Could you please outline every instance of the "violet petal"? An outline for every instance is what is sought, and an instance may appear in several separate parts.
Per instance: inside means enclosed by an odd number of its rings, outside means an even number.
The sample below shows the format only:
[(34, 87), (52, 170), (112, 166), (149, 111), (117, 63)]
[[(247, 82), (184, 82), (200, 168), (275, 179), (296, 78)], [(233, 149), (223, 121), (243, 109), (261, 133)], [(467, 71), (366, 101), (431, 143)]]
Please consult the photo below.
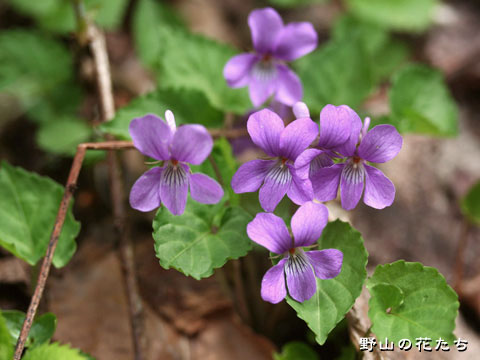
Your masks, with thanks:
[(289, 106), (293, 106), (297, 102), (302, 99), (303, 95), (303, 91), (301, 81), (297, 74), (290, 69), (285, 65), (276, 65), (277, 70), (276, 91), (275, 100), (279, 102), (283, 103)]
[(177, 165), (177, 166), (167, 165), (162, 173), (160, 183), (160, 196), (165, 207), (174, 215), (180, 215), (184, 212), (187, 200), (189, 179), (188, 173), (189, 169), (188, 166)]
[[(321, 156), (324, 152), (321, 150), (312, 148), (304, 151), (296, 158), (295, 163), (295, 167), (296, 173), (300, 178), (305, 179), (309, 179), (311, 172), (311, 164), (313, 160), (317, 157)], [(327, 167), (333, 165), (333, 161), (326, 155), (330, 161), (326, 160), (325, 163), (326, 166), (320, 166), (323, 167)]]
[(279, 217), (271, 213), (258, 213), (254, 219), (247, 225), (247, 233), (250, 239), (260, 245), (266, 248), (271, 252), (278, 254), (281, 254), (289, 250), (292, 246), (292, 241), (284, 221)]
[(365, 160), (377, 163), (383, 163), (392, 159), (398, 154), (402, 146), (403, 141), (402, 137), (398, 132), (395, 127), (391, 125), (384, 124), (382, 125), (378, 125), (368, 131), (358, 148), (358, 155)]
[(314, 192), (315, 198), (320, 201), (329, 201), (334, 199), (337, 197), (338, 189), (340, 182), (341, 174), (345, 165), (343, 164), (335, 164), (334, 166), (319, 169), (315, 174), (311, 176), (311, 180)]
[(301, 57), (313, 51), (317, 47), (318, 41), (318, 36), (312, 24), (308, 22), (296, 22), (288, 24), (281, 29), (277, 37), (274, 53), (274, 57), (287, 61), (292, 61)]
[(331, 279), (336, 277), (340, 273), (342, 266), (343, 258), (343, 254), (340, 250), (334, 249), (326, 249), (324, 250), (308, 251), (305, 253), (309, 260), (314, 270), (316, 277), (323, 279)]
[(359, 140), (359, 136), (362, 128), (362, 122), (359, 116), (349, 107), (345, 105), (341, 105), (347, 112), (351, 122), (350, 128), (351, 130), (350, 135), (347, 141), (341, 145), (337, 146), (333, 149), (345, 156), (353, 156), (355, 152), (356, 146)]
[(290, 168), (290, 172), (292, 176), (292, 181), (291, 185), (287, 191), (287, 195), (295, 204), (300, 205), (313, 200), (314, 196), (313, 195), (313, 188), (311, 182), (308, 178), (304, 179), (300, 178), (296, 173), (293, 165), (285, 164)]
[(267, 68), (263, 69), (260, 63), (256, 63), (253, 67), (249, 83), (249, 95), (253, 105), (257, 108), (263, 104), (268, 98), (274, 94), (277, 89), (278, 79), (278, 72), (275, 67), (271, 68)]
[(284, 127), (283, 120), (275, 113), (268, 109), (264, 109), (251, 114), (247, 122), (247, 129), (253, 142), (264, 151), (267, 155), (276, 157), (279, 153), (280, 147), (280, 137)]
[(248, 17), (248, 24), (250, 28), (254, 47), (258, 53), (263, 54), (272, 53), (278, 35), (283, 27), (283, 22), (279, 14), (273, 9), (267, 6), (266, 8), (253, 10)]
[(353, 118), (355, 113), (346, 105), (336, 106), (328, 104), (322, 110), (320, 114), (320, 136), (318, 145), (323, 148), (330, 149), (342, 145), (350, 138)]
[(186, 125), (180, 126), (175, 133), (171, 148), (171, 154), (172, 158), (183, 162), (187, 162), (195, 165), (199, 165), (207, 158), (211, 151), (213, 146), (213, 141), (211, 136), (208, 131), (204, 126), (195, 124)]
[(392, 204), (394, 200), (395, 196), (395, 188), (392, 182), (378, 169), (368, 165), (365, 165), (366, 174), (365, 183), (365, 191), (363, 200), (365, 204), (372, 207), (376, 209), (382, 209)]
[(160, 190), (159, 188), (160, 184), (161, 175), (164, 169), (159, 167), (154, 167), (143, 174), (134, 184), (130, 192), (129, 199), (131, 207), (140, 211), (147, 212), (159, 207), (161, 203)]
[(301, 249), (297, 249), (294, 255), (290, 255), (285, 266), (285, 272), (287, 283), (288, 291), (291, 297), (297, 301), (302, 302), (311, 298), (316, 293), (316, 280), (313, 271), (305, 254)]
[(263, 182), (267, 174), (271, 168), (275, 165), (276, 161), (272, 160), (264, 160), (256, 159), (258, 160), (253, 160), (241, 165), (232, 178), (231, 185), (235, 193), (253, 192), (259, 189)]
[(258, 59), (256, 55), (248, 53), (244, 53), (235, 56), (228, 61), (223, 70), (223, 75), (226, 80), (228, 85), (233, 88), (237, 88), (247, 86), (250, 80), (249, 74), (254, 64)]
[(299, 207), (291, 219), (291, 227), (294, 239), (295, 247), (299, 247), (308, 246), (316, 243), (320, 236), (328, 221), (328, 211), (325, 205), (310, 201)]
[(365, 170), (363, 164), (359, 164), (347, 163), (342, 171), (341, 180), (340, 193), (341, 191), (341, 203), (342, 207), (346, 210), (351, 210), (355, 208), (361, 198), (364, 186), (365, 174)]
[(142, 117), (133, 119), (129, 126), (129, 132), (135, 147), (143, 154), (158, 160), (170, 160), (169, 147), (172, 140), (172, 133), (169, 126), (159, 117), (153, 114), (149, 114)]
[(280, 155), (293, 161), (311, 144), (318, 134), (318, 126), (309, 118), (300, 118), (302, 119), (295, 120), (286, 126), (280, 137)]
[(200, 173), (190, 174), (189, 181), (191, 197), (195, 200), (201, 203), (206, 204), (215, 204), (219, 202), (222, 198), (224, 194), (223, 190), (219, 183), (215, 180), (204, 174)]
[(287, 292), (286, 290), (284, 270), (286, 259), (281, 259), (279, 263), (274, 266), (267, 271), (264, 276), (262, 280), (261, 287), (261, 296), (263, 300), (271, 303), (276, 304), (283, 300), (286, 296)]
[(278, 204), (284, 197), (291, 185), (292, 181), (292, 176), (288, 167), (279, 164), (270, 169), (265, 178), (264, 183), (259, 192), (259, 201), (262, 208), (268, 212), (273, 212)]

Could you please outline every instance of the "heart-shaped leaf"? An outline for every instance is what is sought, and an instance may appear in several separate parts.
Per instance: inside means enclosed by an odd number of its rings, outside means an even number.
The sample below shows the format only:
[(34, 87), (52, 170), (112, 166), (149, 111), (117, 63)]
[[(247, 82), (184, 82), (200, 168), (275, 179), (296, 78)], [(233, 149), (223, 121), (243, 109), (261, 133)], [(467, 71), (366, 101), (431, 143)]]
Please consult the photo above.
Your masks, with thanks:
[(159, 259), (161, 266), (167, 269), (172, 267), (189, 276), (199, 279), (207, 277), (213, 274), (214, 269), (221, 267), (230, 259), (236, 259), (247, 254), (252, 245), (246, 233), (246, 227), (251, 218), (244, 210), (238, 207), (230, 207), (224, 208), (224, 204), (210, 205), (201, 204), (189, 199), (184, 213), (180, 216), (174, 216), (164, 208), (160, 208), (155, 217), (153, 224), (156, 255)]
[[(367, 287), (371, 294), (369, 305), (369, 317), (372, 322), (372, 332), (380, 339), (387, 338), (395, 343), (402, 339), (409, 339), (413, 342), (418, 337), (436, 339), (441, 338), (451, 343), (454, 339), (453, 331), (459, 306), (458, 297), (451, 287), (447, 284), (443, 276), (435, 268), (424, 266), (419, 263), (406, 262), (401, 260), (393, 263), (377, 266), (375, 273), (367, 280)], [(398, 289), (393, 291), (386, 290)]]
[(317, 342), (321, 345), (325, 342), (329, 333), (343, 318), (353, 305), (356, 299), (360, 294), (367, 276), (366, 267), (368, 255), (363, 243), (362, 235), (348, 224), (338, 220), (328, 224), (318, 242), (320, 249), (334, 248), (343, 251), (343, 263), (341, 272), (337, 277), (327, 280), (317, 279), (317, 291), (312, 298), (302, 303), (296, 301), (287, 296), (287, 303), (293, 307), (299, 317), (305, 321), (311, 330), (315, 333)]

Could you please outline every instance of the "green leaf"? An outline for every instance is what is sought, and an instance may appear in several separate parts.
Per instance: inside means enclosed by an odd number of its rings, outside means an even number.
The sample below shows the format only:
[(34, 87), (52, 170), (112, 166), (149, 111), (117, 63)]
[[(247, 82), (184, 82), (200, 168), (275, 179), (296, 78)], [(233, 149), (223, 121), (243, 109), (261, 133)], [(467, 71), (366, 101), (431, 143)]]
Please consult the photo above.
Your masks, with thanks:
[(58, 343), (53, 343), (51, 344), (44, 344), (38, 347), (31, 349), (30, 348), (22, 359), (25, 360), (84, 360), (87, 358), (78, 351), (80, 350), (72, 348), (67, 345), (61, 345)]
[[(253, 216), (255, 216), (257, 213), (264, 212), (259, 202), (259, 196), (258, 192), (253, 193), (244, 193), (240, 194), (240, 206)], [(292, 216), (292, 209), (296, 209), (298, 206), (292, 203), (286, 195), (275, 208), (274, 214), (282, 218), (287, 225), (290, 221)], [(263, 249), (259, 244), (258, 246)], [(254, 242), (254, 246), (256, 246)]]
[(374, 24), (362, 21), (349, 15), (344, 15), (336, 21), (332, 30), (333, 40), (337, 42), (353, 41), (359, 43), (367, 57), (363, 60), (368, 63), (375, 84), (390, 76), (406, 59), (408, 51), (404, 44), (398, 41), (393, 40), (391, 35), (383, 28)]
[[(14, 167), (3, 161), (0, 171), (0, 221), (0, 245), (16, 256), (26, 261), (31, 265), (35, 265), (45, 254), (58, 210), (64, 191), (63, 187), (47, 177), (43, 177), (20, 168)], [(57, 268), (66, 265), (76, 250), (75, 238), (80, 230), (80, 223), (75, 220), (70, 208), (67, 214), (53, 259), (53, 263)]]
[(367, 275), (366, 268), (368, 255), (363, 243), (362, 235), (348, 224), (338, 220), (327, 225), (322, 236), (318, 241), (319, 249), (335, 248), (341, 250), (343, 254), (343, 263), (341, 273), (335, 278), (327, 280), (317, 279), (317, 292), (312, 298), (302, 303), (296, 301), (287, 296), (287, 302), (296, 311), (298, 316), (305, 321), (310, 329), (315, 333), (317, 342), (321, 345), (325, 342), (329, 333), (343, 318), (353, 305), (356, 299), (360, 294)]
[(11, 344), (9, 329), (8, 329), (5, 318), (1, 315), (3, 315), (2, 311), (0, 311), (0, 359), (11, 359), (13, 358), (14, 350), (14, 345)]
[(8, 30), (0, 33), (0, 92), (5, 92), (11, 94), (20, 99), (25, 109), (30, 109), (55, 95), (68, 93), (68, 89), (63, 88), (59, 93), (57, 88), (60, 84), (69, 83), (73, 75), (73, 65), (70, 53), (62, 44), (50, 37), (23, 30)]
[(354, 41), (330, 42), (319, 49), (296, 62), (298, 74), (302, 81), (304, 92), (304, 102), (306, 102), (312, 112), (319, 113), (326, 104), (333, 104), (337, 105), (346, 104), (354, 108), (360, 105), (371, 92), (374, 88), (374, 84), (372, 70), (368, 63), (366, 53), (358, 41)]
[(435, 5), (437, 4), (437, 0), (346, 0), (351, 12), (356, 16), (365, 20), (376, 23), (388, 29), (417, 32), (424, 30), (430, 25)]
[(480, 225), (480, 181), (478, 181), (468, 192), (464, 197), (461, 202), (461, 208), (463, 213), (471, 222), (475, 224)]
[(118, 110), (114, 118), (111, 122), (103, 123), (100, 127), (101, 130), (124, 139), (131, 139), (128, 130), (130, 122), (135, 118), (143, 116), (149, 113), (153, 113), (164, 119), (164, 114), (166, 110), (170, 109), (174, 114), (177, 125), (189, 123), (201, 124), (207, 127), (220, 127), (223, 123), (223, 114), (211, 107), (203, 94), (197, 91), (191, 90), (186, 90), (182, 91), (170, 89), (158, 89), (148, 94), (140, 97), (133, 100), (126, 106)]
[(369, 317), (372, 322), (372, 330), (379, 340), (386, 338), (395, 343), (404, 338), (414, 341), (418, 337), (428, 337), (434, 339), (442, 338), (451, 343), (454, 339), (453, 331), (455, 327), (455, 319), (458, 312), (459, 304), (457, 295), (447, 283), (442, 275), (435, 268), (424, 266), (419, 263), (412, 263), (401, 260), (393, 263), (377, 266), (375, 273), (367, 280), (367, 287), (371, 294), (369, 305)]
[(160, 39), (161, 34), (160, 29), (165, 26), (172, 27), (184, 27), (184, 23), (174, 11), (165, 3), (153, 0), (140, 0), (136, 5), (133, 17), (133, 34), (135, 42), (135, 47), (141, 60), (148, 66), (153, 66), (158, 60), (163, 45)]
[(231, 145), (226, 138), (220, 138), (214, 142), (214, 145), (210, 156), (213, 157), (217, 170), (208, 159), (198, 166), (190, 166), (194, 172), (201, 172), (217, 180), (218, 182), (218, 179), (216, 171), (219, 171), (223, 185), (222, 187), (228, 191), (228, 198), (231, 205), (239, 205), (239, 195), (234, 192), (230, 185), (232, 178), (238, 167), (237, 162), (233, 154)]
[[(32, 348), (48, 342), (55, 332), (57, 320), (53, 313), (46, 313), (36, 318), (33, 323), (24, 347), (28, 347)], [(3, 310), (3, 316), (5, 319), (10, 335), (11, 344), (15, 346), (25, 319), (25, 313), (15, 310)]]
[(360, 106), (382, 81), (389, 77), (405, 60), (408, 52), (403, 43), (396, 41), (383, 29), (379, 26), (364, 22), (347, 15), (342, 17), (336, 22), (332, 32), (332, 40), (311, 54), (306, 56), (295, 63), (304, 87), (305, 101), (314, 113), (319, 113), (324, 106), (329, 103), (337, 105), (346, 104), (354, 108)]
[(160, 40), (162, 51), (159, 59), (158, 72), (158, 82), (164, 87), (179, 89), (188, 89), (202, 91), (213, 106), (221, 111), (242, 114), (252, 107), (246, 89), (232, 89), (227, 86), (222, 70), (229, 59), (237, 54), (233, 49), (226, 45), (221, 44), (200, 35), (196, 35), (178, 30), (162, 28)]
[(276, 6), (281, 7), (289, 8), (290, 7), (304, 6), (309, 5), (326, 3), (327, 2), (331, 0), (269, 0), (270, 3)]
[(39, 146), (44, 150), (56, 154), (73, 156), (76, 152), (76, 148), (78, 144), (89, 140), (92, 134), (92, 129), (83, 121), (77, 118), (63, 117), (64, 118), (59, 118), (41, 125), (40, 129), (36, 134), (36, 139)]
[(282, 347), (282, 353), (274, 353), (273, 356), (274, 360), (318, 360), (319, 358), (318, 354), (308, 345), (305, 343), (297, 341), (293, 341), (288, 343)]
[(395, 308), (399, 306), (403, 303), (405, 297), (402, 290), (398, 287), (394, 285), (386, 283), (379, 283), (371, 288), (370, 291), (371, 296), (375, 297), (377, 302), (382, 308), (386, 309), (391, 308)]
[(458, 130), (458, 109), (446, 85), (442, 75), (439, 71), (423, 65), (410, 65), (397, 73), (393, 80), (392, 86), (389, 92), (389, 101), (392, 114), (391, 115), (399, 125), (399, 130), (405, 133), (407, 132), (441, 136), (452, 136), (457, 134)]
[(163, 207), (156, 214), (153, 225), (156, 254), (160, 261), (161, 266), (167, 269), (172, 267), (189, 276), (199, 279), (207, 277), (213, 274), (214, 269), (221, 267), (230, 259), (236, 259), (247, 254), (252, 245), (246, 233), (246, 225), (252, 219), (245, 211), (238, 207), (227, 207), (225, 210), (222, 202), (215, 205), (206, 205), (198, 203), (189, 198), (185, 212), (180, 216), (175, 216)]
[[(43, 0), (39, 1), (21, 0), (7, 0), (16, 10), (22, 14), (33, 17), (38, 23), (40, 27), (53, 32), (64, 33), (72, 32), (76, 30), (76, 22), (72, 2), (67, 0)], [(108, 29), (113, 29), (120, 25), (127, 5), (127, 0), (84, 0), (85, 10), (88, 16), (101, 26)]]

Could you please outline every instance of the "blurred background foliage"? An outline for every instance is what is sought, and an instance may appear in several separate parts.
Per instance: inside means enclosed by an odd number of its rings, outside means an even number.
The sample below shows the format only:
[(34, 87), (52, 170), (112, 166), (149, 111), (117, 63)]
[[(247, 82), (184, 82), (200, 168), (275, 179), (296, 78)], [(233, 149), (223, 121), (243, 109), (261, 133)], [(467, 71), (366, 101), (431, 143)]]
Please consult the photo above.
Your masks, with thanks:
[[(360, 110), (367, 99), (386, 88), (388, 92), (390, 109), (373, 121), (376, 123), (392, 123), (405, 133), (411, 132), (439, 136), (456, 135), (458, 111), (441, 74), (428, 66), (414, 64), (409, 43), (405, 38), (415, 36), (428, 28), (438, 1), (432, 0), (344, 0), (339, 4), (344, 10), (335, 19), (328, 39), (320, 42), (317, 50), (292, 64), (303, 82), (305, 101), (316, 116), (326, 103), (345, 104)], [(154, 77), (157, 87), (155, 92), (132, 102), (117, 115), (114, 122), (101, 128), (122, 137), (128, 137), (128, 121), (133, 117), (156, 109), (175, 108), (181, 123), (192, 116), (189, 112), (195, 112), (195, 121), (210, 127), (222, 127), (220, 112), (242, 115), (252, 108), (245, 89), (229, 89), (223, 78), (222, 69), (226, 62), (236, 51), (230, 46), (190, 32), (180, 14), (171, 7), (174, 3), (151, 0), (138, 0), (129, 5), (128, 0), (86, 0), (84, 9), (103, 29), (113, 30), (126, 25), (130, 29), (138, 57)], [(44, 151), (60, 155), (73, 155), (75, 144), (94, 138), (97, 134), (87, 122), (82, 106), (85, 101), (85, 86), (79, 83), (74, 64), (76, 56), (75, 47), (70, 40), (75, 28), (75, 20), (70, 0), (49, 0), (34, 2), (23, 0), (6, 0), (13, 11), (25, 17), (25, 21), (34, 21), (35, 26), (5, 29), (0, 34), (0, 96), (3, 106), (19, 102), (22, 110), (38, 128), (36, 135), (37, 144)], [(285, 12), (293, 8), (301, 9), (328, 0), (271, 0), (270, 5), (277, 6)], [(180, 96), (174, 95), (182, 90), (189, 90)], [(248, 26), (244, 20), (242, 32)]]

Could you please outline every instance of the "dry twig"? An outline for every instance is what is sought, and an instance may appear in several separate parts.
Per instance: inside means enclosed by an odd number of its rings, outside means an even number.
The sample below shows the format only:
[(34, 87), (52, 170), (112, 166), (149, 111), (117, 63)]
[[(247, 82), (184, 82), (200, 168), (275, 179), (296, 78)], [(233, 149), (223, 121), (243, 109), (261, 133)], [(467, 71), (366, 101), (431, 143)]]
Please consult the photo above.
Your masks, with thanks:
[(76, 188), (76, 184), (82, 165), (87, 148), (88, 149), (100, 150), (111, 149), (132, 148), (131, 142), (105, 142), (103, 143), (88, 143), (79, 145), (70, 170), (63, 197), (61, 201), (60, 205), (49, 242), (46, 254), (43, 260), (39, 273), (35, 289), (18, 339), (14, 355), (14, 360), (20, 360), (22, 355), (25, 344), (37, 310), (40, 303), (53, 259), (54, 254), (69, 206), (70, 201)]

